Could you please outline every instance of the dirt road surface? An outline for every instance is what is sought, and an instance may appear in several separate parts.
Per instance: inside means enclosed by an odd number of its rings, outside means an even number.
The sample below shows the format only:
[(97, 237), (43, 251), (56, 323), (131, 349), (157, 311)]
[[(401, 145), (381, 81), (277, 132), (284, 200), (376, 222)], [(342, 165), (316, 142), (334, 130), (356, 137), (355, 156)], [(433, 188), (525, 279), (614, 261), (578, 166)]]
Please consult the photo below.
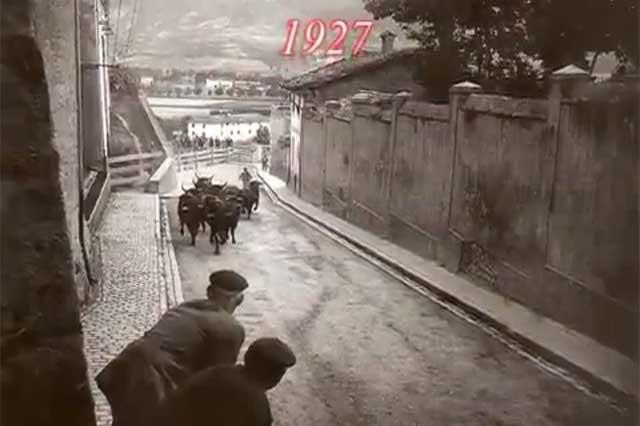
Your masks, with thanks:
[[(206, 236), (200, 233), (195, 247), (189, 246), (189, 237), (179, 235), (175, 200), (166, 201), (171, 218), (172, 234), (186, 300), (204, 296), (209, 272), (228, 267), (241, 273), (251, 282), (244, 302), (235, 314), (247, 330), (246, 346), (260, 336), (276, 336), (291, 344), (299, 362), (270, 394), (275, 426), (318, 426), (501, 425), (555, 425), (595, 426), (632, 425), (631, 421), (604, 402), (585, 394), (516, 353), (484, 332), (408, 288), (339, 244), (317, 232), (269, 201), (263, 192), (259, 209), (249, 221), (243, 217), (237, 232), (238, 244), (222, 246), (222, 255), (215, 256)], [(236, 178), (241, 169), (225, 165), (227, 177), (218, 177), (224, 180)]]

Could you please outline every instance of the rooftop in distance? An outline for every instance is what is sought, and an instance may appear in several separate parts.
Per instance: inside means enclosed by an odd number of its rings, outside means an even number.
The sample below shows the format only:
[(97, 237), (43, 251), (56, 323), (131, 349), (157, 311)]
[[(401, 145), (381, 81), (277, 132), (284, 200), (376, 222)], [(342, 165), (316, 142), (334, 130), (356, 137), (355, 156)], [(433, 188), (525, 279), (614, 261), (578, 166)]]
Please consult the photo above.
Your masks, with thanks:
[(230, 124), (253, 123), (257, 123), (268, 122), (269, 118), (266, 116), (259, 114), (236, 114), (238, 115), (223, 116), (225, 115), (208, 116), (196, 117), (189, 121), (189, 125), (196, 124)]

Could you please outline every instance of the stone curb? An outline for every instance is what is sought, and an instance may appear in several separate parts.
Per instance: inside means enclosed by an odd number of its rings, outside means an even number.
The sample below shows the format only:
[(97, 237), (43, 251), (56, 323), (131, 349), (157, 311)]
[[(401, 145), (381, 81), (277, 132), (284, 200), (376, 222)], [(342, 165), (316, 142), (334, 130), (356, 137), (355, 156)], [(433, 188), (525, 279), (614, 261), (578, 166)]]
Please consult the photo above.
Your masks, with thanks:
[(160, 213), (159, 211), (162, 237), (162, 243), (164, 259), (164, 264), (163, 273), (165, 278), (168, 303), (168, 308), (184, 302), (183, 288), (174, 248), (172, 241), (169, 219), (166, 203), (162, 201), (171, 197), (159, 197)]
[(358, 241), (327, 223), (317, 219), (280, 197), (277, 191), (273, 189), (257, 168), (255, 169), (257, 175), (268, 190), (268, 195), (282, 205), (314, 224), (326, 230), (331, 234), (340, 238), (352, 246), (380, 262), (394, 271), (425, 288), (438, 299), (461, 310), (475, 321), (487, 325), (514, 342), (528, 353), (532, 353), (548, 362), (565, 370), (585, 382), (586, 387), (591, 391), (609, 399), (615, 399), (611, 403), (633, 411), (637, 410), (638, 404), (638, 397), (623, 391), (604, 378), (599, 377), (578, 365), (571, 360), (556, 353), (552, 350), (505, 325), (486, 313), (462, 300), (454, 294), (446, 292), (437, 286), (380, 252)]
[(166, 278), (164, 256), (164, 242), (162, 232), (162, 214), (161, 207), (162, 209), (160, 198), (156, 194), (155, 207), (154, 230), (158, 253), (157, 254), (157, 263), (158, 261), (157, 269), (161, 275), (160, 279), (161, 283), (161, 287), (159, 293), (160, 315), (167, 310), (168, 304), (167, 297), (168, 283)]

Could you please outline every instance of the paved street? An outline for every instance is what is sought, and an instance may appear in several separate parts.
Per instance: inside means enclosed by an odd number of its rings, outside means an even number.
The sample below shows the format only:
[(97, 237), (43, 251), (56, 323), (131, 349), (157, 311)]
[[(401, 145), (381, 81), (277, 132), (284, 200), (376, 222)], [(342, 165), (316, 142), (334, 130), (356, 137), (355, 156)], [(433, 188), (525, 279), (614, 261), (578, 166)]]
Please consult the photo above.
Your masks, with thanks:
[[(215, 269), (228, 268), (244, 273), (251, 285), (237, 315), (247, 330), (246, 346), (259, 336), (278, 336), (291, 345), (299, 362), (270, 395), (275, 424), (284, 426), (327, 425), (444, 425), (632, 425), (605, 403), (586, 395), (525, 359), (485, 333), (408, 288), (342, 246), (314, 230), (271, 203), (263, 192), (259, 211), (249, 220), (243, 218), (237, 232), (238, 245), (223, 245), (221, 255), (216, 257), (206, 235), (200, 233), (196, 247), (189, 246), (189, 238), (179, 234), (175, 199), (168, 201), (174, 244), (186, 300), (204, 295), (208, 274)], [(235, 166), (221, 166), (216, 169), (216, 179), (234, 181), (241, 169)]]

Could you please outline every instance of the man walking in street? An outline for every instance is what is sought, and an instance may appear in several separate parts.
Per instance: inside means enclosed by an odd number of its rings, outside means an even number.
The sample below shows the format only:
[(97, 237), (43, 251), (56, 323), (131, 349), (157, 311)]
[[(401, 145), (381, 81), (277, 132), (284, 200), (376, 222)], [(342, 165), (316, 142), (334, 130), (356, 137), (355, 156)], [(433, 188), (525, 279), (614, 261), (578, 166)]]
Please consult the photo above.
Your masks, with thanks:
[(231, 270), (219, 270), (209, 275), (210, 284), (207, 289), (207, 298), (185, 302), (167, 311), (153, 327), (140, 338), (131, 343), (96, 376), (98, 386), (108, 399), (113, 415), (113, 426), (143, 426), (154, 410), (167, 394), (199, 371), (219, 364), (235, 364), (245, 337), (244, 327), (231, 315), (244, 299), (243, 292), (249, 285), (244, 277)]
[(245, 167), (239, 177), (242, 183), (243, 189), (243, 190), (247, 190), (252, 179), (252, 175), (249, 172), (246, 167)]

